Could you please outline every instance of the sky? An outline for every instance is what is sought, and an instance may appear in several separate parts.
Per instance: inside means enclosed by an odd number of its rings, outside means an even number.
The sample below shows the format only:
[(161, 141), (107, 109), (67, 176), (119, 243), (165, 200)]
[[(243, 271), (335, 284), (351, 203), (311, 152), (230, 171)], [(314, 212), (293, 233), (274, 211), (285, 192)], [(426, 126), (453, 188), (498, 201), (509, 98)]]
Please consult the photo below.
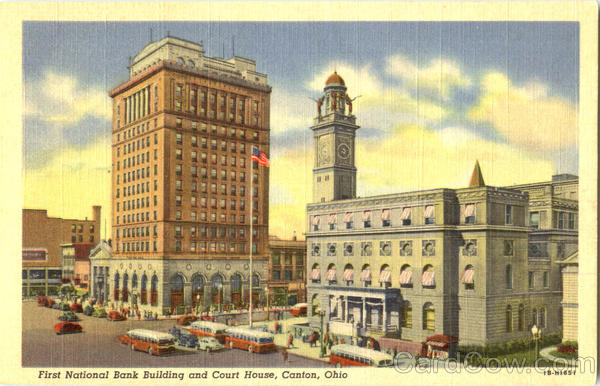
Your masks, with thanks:
[(313, 138), (309, 128), (317, 112), (314, 100), (322, 94), (325, 80), (335, 69), (344, 79), (350, 96), (356, 98), (353, 111), (360, 127), (356, 140), (357, 196), (365, 196), (437, 188), (464, 188), (478, 159), (487, 185), (500, 186), (550, 180), (553, 174), (566, 173), (578, 174), (579, 24), (560, 22), (234, 22), (119, 22), (24, 22), (23, 29), (23, 172), (25, 208), (48, 209), (49, 215), (70, 218), (92, 217), (91, 205), (103, 205), (102, 231), (110, 229), (110, 125), (111, 103), (107, 91), (128, 78), (127, 61), (151, 41), (169, 35), (203, 43), (207, 56), (231, 58), (232, 53), (255, 60), (258, 72), (265, 73), (272, 88), (271, 101), (270, 234), (285, 238), (305, 233), (305, 208), (312, 199)]

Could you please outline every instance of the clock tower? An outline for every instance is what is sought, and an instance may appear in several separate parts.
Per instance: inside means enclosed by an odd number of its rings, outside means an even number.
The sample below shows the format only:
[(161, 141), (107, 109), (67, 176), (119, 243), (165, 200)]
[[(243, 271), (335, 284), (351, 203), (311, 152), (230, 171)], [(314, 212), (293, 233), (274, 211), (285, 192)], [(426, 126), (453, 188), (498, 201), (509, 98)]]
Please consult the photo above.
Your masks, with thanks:
[(322, 202), (356, 198), (355, 136), (356, 131), (359, 127), (356, 123), (356, 118), (352, 113), (352, 99), (347, 95), (345, 83), (341, 76), (335, 72), (330, 75), (325, 84), (324, 93), (317, 101), (318, 116), (314, 118), (314, 123), (312, 127), (315, 144), (315, 163), (313, 171), (313, 202)]

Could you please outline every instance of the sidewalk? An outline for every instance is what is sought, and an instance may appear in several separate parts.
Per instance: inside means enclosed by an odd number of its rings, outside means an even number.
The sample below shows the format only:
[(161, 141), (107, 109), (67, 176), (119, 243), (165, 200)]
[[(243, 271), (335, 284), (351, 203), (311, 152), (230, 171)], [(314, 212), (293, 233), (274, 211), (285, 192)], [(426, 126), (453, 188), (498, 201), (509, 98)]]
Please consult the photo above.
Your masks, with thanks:
[[(287, 350), (289, 354), (322, 361), (325, 362), (329, 362), (329, 350), (324, 358), (320, 357), (321, 348), (319, 341), (315, 347), (310, 347), (310, 343), (304, 343), (301, 338), (294, 337), (293, 343), (293, 347), (288, 348)], [(287, 342), (289, 335), (288, 328), (293, 324), (299, 324), (306, 320), (306, 318), (291, 318), (289, 319), (276, 321), (281, 325), (281, 334), (275, 334), (275, 342), (277, 346), (287, 347)], [(256, 326), (267, 326), (268, 330), (273, 332), (275, 321), (262, 321), (253, 323)]]
[(549, 353), (552, 352), (550, 351), (556, 350), (558, 346), (556, 345), (552, 345), (554, 346), (549, 346), (544, 348), (540, 350), (540, 356), (551, 361), (557, 361), (558, 359), (558, 363), (565, 363), (569, 366), (576, 366), (577, 364), (577, 360), (575, 359), (568, 359), (557, 357)]

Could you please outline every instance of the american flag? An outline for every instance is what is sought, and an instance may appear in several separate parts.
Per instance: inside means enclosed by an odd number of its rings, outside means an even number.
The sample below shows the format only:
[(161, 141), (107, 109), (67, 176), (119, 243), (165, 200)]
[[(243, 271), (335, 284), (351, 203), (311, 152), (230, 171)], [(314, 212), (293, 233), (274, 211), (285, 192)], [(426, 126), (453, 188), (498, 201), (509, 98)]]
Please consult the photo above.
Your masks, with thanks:
[(269, 166), (269, 160), (264, 152), (260, 151), (258, 148), (254, 147), (253, 150), (251, 159), (261, 165), (265, 166)]

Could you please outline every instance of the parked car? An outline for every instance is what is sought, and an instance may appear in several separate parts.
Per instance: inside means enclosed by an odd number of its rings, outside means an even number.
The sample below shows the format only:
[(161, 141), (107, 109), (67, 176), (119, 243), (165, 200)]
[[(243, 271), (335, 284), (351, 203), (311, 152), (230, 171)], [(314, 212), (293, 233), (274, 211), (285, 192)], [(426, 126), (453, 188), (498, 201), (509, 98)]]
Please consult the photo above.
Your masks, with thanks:
[(59, 303), (58, 309), (64, 311), (70, 311), (70, 306), (69, 304), (65, 302), (60, 302), (62, 303)]
[(181, 315), (177, 320), (177, 324), (186, 326), (195, 321), (199, 319), (198, 318), (196, 315)]
[(174, 326), (168, 330), (168, 333), (172, 335), (176, 340), (178, 340), (182, 334), (182, 333), (181, 329), (175, 326)]
[(79, 303), (74, 303), (70, 305), (70, 309), (71, 311), (80, 313), (83, 312), (83, 309), (81, 304)]
[(72, 333), (77, 333), (82, 332), (82, 327), (80, 324), (67, 321), (63, 321), (54, 325), (54, 329), (57, 335)]
[(202, 337), (198, 339), (197, 345), (197, 349), (200, 350), (208, 352), (222, 350), (225, 346), (222, 344), (216, 339), (212, 337)]
[(90, 305), (87, 305), (83, 310), (83, 314), (88, 316), (92, 316), (94, 312), (94, 308)]
[(192, 348), (196, 348), (198, 342), (198, 338), (196, 335), (190, 334), (181, 334), (178, 340), (178, 345), (180, 346)]
[(65, 311), (57, 318), (60, 320), (70, 322), (77, 321), (80, 319), (71, 311)]
[(118, 311), (114, 310), (110, 310), (106, 316), (108, 320), (115, 321), (121, 321), (126, 320), (126, 317)]
[(95, 317), (102, 318), (106, 317), (107, 315), (107, 313), (105, 309), (103, 308), (98, 308), (94, 310), (92, 315)]

